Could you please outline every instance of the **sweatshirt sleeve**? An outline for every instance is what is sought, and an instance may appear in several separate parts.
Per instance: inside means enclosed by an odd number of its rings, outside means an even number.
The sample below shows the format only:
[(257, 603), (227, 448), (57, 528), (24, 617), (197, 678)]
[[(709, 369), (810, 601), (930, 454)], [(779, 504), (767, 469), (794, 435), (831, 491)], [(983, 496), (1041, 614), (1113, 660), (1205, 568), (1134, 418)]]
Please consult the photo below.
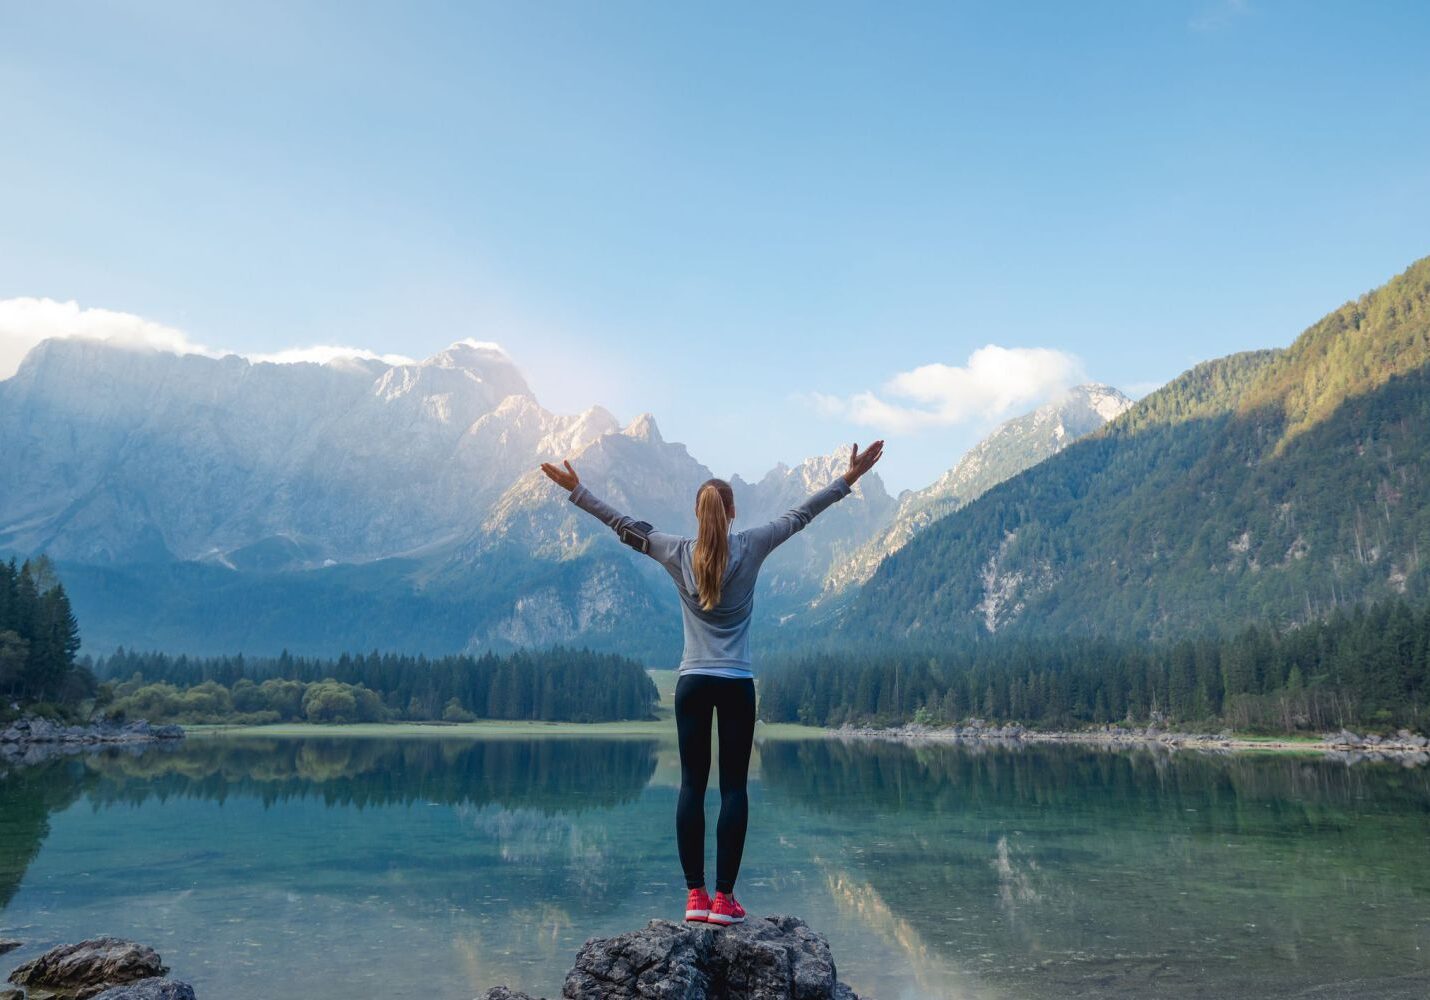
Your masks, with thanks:
[[(637, 520), (616, 510), (589, 490), (584, 484), (578, 483), (568, 496), (568, 500), (597, 518), (619, 535), (622, 529)], [(650, 545), (647, 554), (663, 565), (670, 566), (678, 557), (679, 536), (653, 530), (649, 534)]]
[(751, 553), (757, 558), (763, 558), (795, 533), (802, 529), (822, 511), (851, 492), (851, 488), (843, 477), (839, 474), (826, 486), (810, 496), (801, 504), (787, 511), (768, 523), (748, 530), (746, 537)]

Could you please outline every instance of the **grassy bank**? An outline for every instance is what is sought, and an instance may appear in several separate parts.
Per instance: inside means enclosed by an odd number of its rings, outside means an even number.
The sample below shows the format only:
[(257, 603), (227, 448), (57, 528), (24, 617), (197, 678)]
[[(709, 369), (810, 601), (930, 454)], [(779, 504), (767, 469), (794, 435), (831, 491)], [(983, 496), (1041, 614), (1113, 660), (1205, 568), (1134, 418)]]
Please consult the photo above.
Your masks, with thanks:
[[(565, 736), (590, 737), (629, 737), (675, 739), (672, 703), (677, 676), (672, 670), (651, 670), (650, 674), (661, 695), (655, 719), (592, 723), (554, 722), (490, 719), (464, 723), (412, 722), (341, 724), (285, 723), (261, 725), (233, 725), (215, 724), (186, 726), (185, 731), (192, 736), (221, 735), (227, 736), (306, 737), (332, 736), (350, 738), (376, 737), (387, 738), (425, 737), (446, 738), (540, 737)], [(824, 737), (829, 729), (785, 723), (768, 724), (761, 722), (756, 726), (756, 739)]]
[[(412, 722), (345, 724), (282, 723), (266, 725), (194, 725), (184, 727), (189, 736), (210, 736), (396, 738), (419, 737), (440, 738), (547, 737), (627, 737), (675, 739), (675, 729), (673, 719), (602, 723), (535, 722), (504, 720), (484, 720), (457, 724)], [(760, 724), (756, 728), (756, 739), (822, 738), (831, 730), (794, 724)]]

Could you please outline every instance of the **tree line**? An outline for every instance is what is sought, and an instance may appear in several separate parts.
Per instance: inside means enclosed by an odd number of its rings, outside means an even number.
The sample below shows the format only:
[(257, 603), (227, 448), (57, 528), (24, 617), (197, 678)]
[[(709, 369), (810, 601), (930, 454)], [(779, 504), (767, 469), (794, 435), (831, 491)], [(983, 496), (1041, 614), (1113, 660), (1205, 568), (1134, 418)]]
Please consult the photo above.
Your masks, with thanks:
[(0, 718), (19, 710), (76, 719), (93, 715), (148, 719), (153, 722), (280, 721), (343, 722), (490, 718), (586, 722), (651, 718), (660, 696), (640, 663), (616, 654), (556, 646), (501, 655), (427, 657), (390, 654), (345, 655), (332, 659), (281, 656), (248, 658), (241, 655), (203, 658), (123, 650), (99, 659), (79, 658), (80, 628), (68, 597), (51, 561), (43, 555), (21, 563), (0, 561)]
[(68, 597), (50, 561), (42, 556), (18, 565), (13, 558), (7, 563), (0, 562), (0, 684), (1, 712), (13, 704), (69, 706), (95, 695), (95, 677), (75, 660), (80, 645), (79, 628)]
[(1249, 732), (1314, 732), (1350, 726), (1385, 729), (1425, 726), (1430, 695), (1430, 605), (1414, 606), (1398, 598), (1336, 611), (1328, 617), (1289, 629), (1251, 624), (1232, 635), (1153, 644), (1109, 639), (1016, 639), (958, 640), (936, 645), (869, 646), (783, 657), (771, 663), (762, 676), (760, 714), (767, 721), (824, 725), (925, 723), (952, 724), (972, 717), (1049, 728), (1128, 722), (1224, 726)]
[(501, 655), (426, 657), (390, 653), (344, 654), (335, 659), (295, 657), (286, 652), (276, 657), (200, 657), (120, 650), (95, 662), (94, 674), (113, 683), (113, 712), (129, 717), (193, 723), (227, 721), (254, 723), (286, 721), (349, 722), (404, 720), (470, 721), (476, 718), (585, 722), (651, 718), (660, 696), (641, 664), (619, 655), (557, 645), (543, 650), (523, 650)]

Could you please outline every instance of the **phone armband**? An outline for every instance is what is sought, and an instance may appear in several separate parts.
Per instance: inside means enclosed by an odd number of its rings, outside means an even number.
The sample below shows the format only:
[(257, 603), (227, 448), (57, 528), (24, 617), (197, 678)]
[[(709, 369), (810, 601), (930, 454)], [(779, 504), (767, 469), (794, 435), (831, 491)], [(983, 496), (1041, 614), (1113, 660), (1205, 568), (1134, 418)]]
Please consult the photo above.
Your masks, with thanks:
[(644, 521), (636, 521), (628, 524), (618, 531), (618, 536), (623, 543), (644, 554), (648, 554), (650, 549), (650, 533), (653, 529), (653, 525)]

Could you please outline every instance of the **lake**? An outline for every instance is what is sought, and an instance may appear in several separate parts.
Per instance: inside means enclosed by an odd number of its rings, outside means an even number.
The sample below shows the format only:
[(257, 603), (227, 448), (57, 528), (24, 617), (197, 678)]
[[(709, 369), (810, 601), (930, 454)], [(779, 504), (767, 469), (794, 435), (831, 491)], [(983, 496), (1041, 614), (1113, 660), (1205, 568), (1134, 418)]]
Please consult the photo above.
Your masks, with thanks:
[[(908, 745), (815, 738), (761, 740), (752, 763), (750, 832), (737, 894), (752, 914), (794, 912), (830, 938), (842, 980), (879, 1000), (914, 998), (1425, 996), (1430, 993), (1430, 769), (1281, 755), (1229, 755), (1062, 746)], [(5, 970), (56, 942), (110, 933), (152, 944), (204, 1000), (377, 996), (465, 1000), (500, 982), (553, 998), (581, 942), (683, 913), (684, 890), (672, 837), (679, 762), (672, 739), (565, 736), (472, 739), (193, 736), (174, 750), (107, 751), (21, 769), (0, 779), (0, 934), (27, 942), (2, 965)], [(707, 822), (713, 880), (714, 775)]]

